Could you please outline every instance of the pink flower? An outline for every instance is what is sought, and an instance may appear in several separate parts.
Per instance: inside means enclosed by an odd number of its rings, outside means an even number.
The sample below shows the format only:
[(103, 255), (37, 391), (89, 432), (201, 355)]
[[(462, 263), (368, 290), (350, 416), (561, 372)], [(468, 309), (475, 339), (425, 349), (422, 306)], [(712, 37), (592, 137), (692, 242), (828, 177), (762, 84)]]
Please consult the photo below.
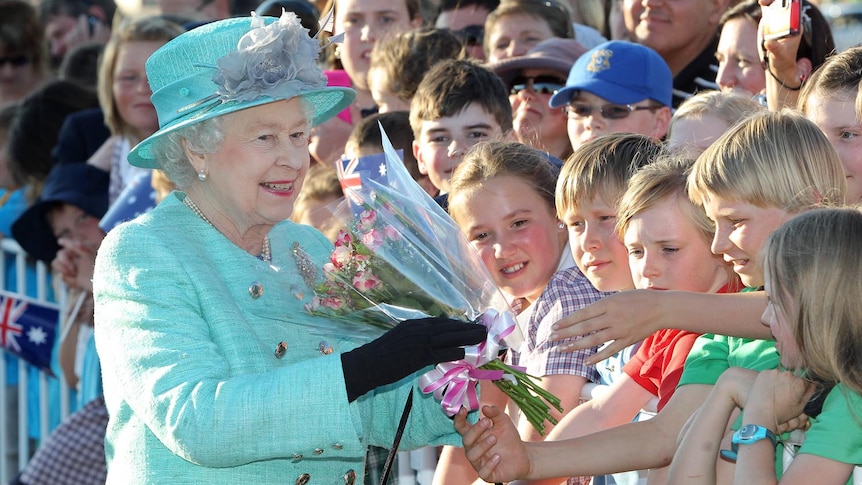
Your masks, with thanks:
[(353, 286), (361, 292), (366, 292), (380, 285), (381, 283), (378, 277), (369, 271), (360, 271), (353, 277)]
[(344, 265), (349, 264), (352, 258), (352, 252), (350, 248), (345, 246), (336, 246), (329, 259), (336, 269), (341, 269)]
[(343, 247), (348, 247), (352, 245), (352, 238), (348, 231), (341, 229), (338, 234), (334, 244), (336, 248)]
[(360, 215), (360, 219), (359, 223), (361, 229), (365, 230), (369, 229), (373, 227), (376, 221), (377, 216), (376, 211), (372, 210), (364, 210)]
[(362, 243), (371, 249), (375, 249), (379, 247), (383, 244), (384, 240), (384, 234), (380, 230), (376, 229), (372, 229), (368, 232), (362, 236)]
[(339, 310), (346, 305), (344, 299), (339, 296), (330, 296), (320, 300), (320, 305), (326, 308), (334, 310)]
[(401, 239), (401, 235), (394, 227), (390, 225), (386, 225), (383, 230), (386, 238), (390, 240), (396, 241)]

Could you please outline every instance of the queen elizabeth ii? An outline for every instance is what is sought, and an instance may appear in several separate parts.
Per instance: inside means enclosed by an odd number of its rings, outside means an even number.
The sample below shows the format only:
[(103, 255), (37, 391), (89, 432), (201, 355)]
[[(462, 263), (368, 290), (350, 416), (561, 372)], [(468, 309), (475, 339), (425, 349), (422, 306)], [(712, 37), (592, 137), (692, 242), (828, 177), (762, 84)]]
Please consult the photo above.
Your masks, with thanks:
[(417, 389), (415, 374), (430, 365), (463, 357), (463, 346), (484, 341), (484, 327), (441, 319), (405, 321), (371, 343), (353, 338), (336, 323), (303, 311), (312, 294), (310, 287), (332, 248), (317, 230), (287, 221), (308, 168), (308, 129), (338, 113), (355, 97), (351, 89), (328, 88), (316, 63), (319, 47), (291, 12), (279, 19), (254, 17), (223, 20), (185, 33), (156, 51), (145, 65), (161, 129), (134, 148), (128, 159), (135, 166), (163, 169), (179, 188), (153, 211), (112, 231), (99, 249), (94, 278), (96, 345), (102, 363), (105, 399), (110, 416), (106, 439), (109, 483), (235, 484), (242, 483), (336, 484), (361, 482), (367, 445), (390, 447), (406, 398), (413, 395), (413, 409), (400, 444), (404, 448), (459, 442), (452, 424), (435, 400)]

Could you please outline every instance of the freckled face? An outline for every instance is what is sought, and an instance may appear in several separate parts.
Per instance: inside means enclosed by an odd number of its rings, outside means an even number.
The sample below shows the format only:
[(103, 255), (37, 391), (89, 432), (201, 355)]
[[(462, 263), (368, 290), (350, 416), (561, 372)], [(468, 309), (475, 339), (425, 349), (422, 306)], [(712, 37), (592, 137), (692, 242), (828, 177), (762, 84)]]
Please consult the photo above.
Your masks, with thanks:
[(479, 185), (457, 194), (450, 202), (453, 215), (464, 234), (479, 253), (495, 282), (503, 291), (515, 298), (525, 298), (531, 302), (537, 300), (556, 270), (565, 244), (565, 232), (559, 226), (551, 206), (528, 184), (514, 176), (499, 176), (483, 182)]
[(563, 215), (562, 220), (568, 228), (571, 249), (575, 261), (580, 269), (597, 290), (608, 292), (634, 288), (628, 262), (628, 254), (626, 248), (616, 235), (615, 230), (617, 209), (605, 202), (601, 197), (597, 196), (591, 200), (567, 211)]
[[(629, 254), (629, 263), (635, 287), (664, 290), (677, 290), (697, 292), (716, 292), (727, 282), (728, 266), (721, 258), (713, 255), (710, 249), (710, 243), (692, 221), (688, 211), (683, 209), (683, 204), (692, 204), (678, 197), (666, 197), (651, 207), (632, 217), (627, 226), (624, 238), (624, 242)], [(700, 210), (689, 206), (693, 210)]]
[(763, 285), (763, 271), (759, 259), (760, 252), (764, 245), (766, 238), (791, 216), (790, 212), (774, 207), (760, 207), (744, 202), (727, 200), (712, 194), (704, 200), (704, 208), (707, 215), (715, 225), (715, 235), (711, 247), (713, 254), (722, 255), (726, 262), (733, 264), (733, 268), (745, 286), (758, 287)]

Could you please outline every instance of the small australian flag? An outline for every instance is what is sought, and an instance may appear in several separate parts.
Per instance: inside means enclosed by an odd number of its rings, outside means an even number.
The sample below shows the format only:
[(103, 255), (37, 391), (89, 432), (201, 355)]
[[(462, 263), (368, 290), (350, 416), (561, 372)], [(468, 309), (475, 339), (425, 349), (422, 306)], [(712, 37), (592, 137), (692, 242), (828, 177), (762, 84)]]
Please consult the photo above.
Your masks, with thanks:
[(14, 354), (40, 369), (51, 372), (51, 356), (56, 336), (57, 325), (59, 320), (59, 311), (56, 306), (49, 304), (32, 300), (10, 292), (0, 291), (0, 344), (5, 350)]

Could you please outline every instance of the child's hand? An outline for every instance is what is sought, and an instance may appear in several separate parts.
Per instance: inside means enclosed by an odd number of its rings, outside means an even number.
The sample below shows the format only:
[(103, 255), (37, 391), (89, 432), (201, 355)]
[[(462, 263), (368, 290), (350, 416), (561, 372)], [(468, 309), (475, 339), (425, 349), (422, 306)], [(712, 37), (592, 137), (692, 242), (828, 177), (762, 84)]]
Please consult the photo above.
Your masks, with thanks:
[(797, 376), (791, 372), (771, 369), (759, 373), (749, 394), (745, 412), (746, 417), (757, 416), (759, 421), (764, 420), (762, 424), (779, 423), (789, 423), (795, 419), (799, 420), (804, 408), (814, 391), (816, 387), (813, 383)]
[(717, 381), (716, 386), (726, 393), (737, 407), (742, 409), (746, 407), (750, 392), (757, 378), (758, 372), (750, 369), (736, 367), (732, 367), (723, 372)]
[(491, 482), (507, 482), (514, 479), (527, 477), (530, 470), (530, 460), (525, 443), (521, 439), (511, 418), (496, 406), (482, 406), (483, 416), (474, 426), (467, 421), (467, 412), (463, 407), (455, 417), (455, 428), (461, 435), (467, 458), (482, 479)]
[(608, 296), (573, 313), (554, 324), (550, 340), (557, 341), (574, 337), (583, 337), (567, 345), (559, 346), (562, 351), (576, 351), (598, 346), (606, 342), (612, 343), (587, 359), (587, 363), (594, 364), (612, 356), (628, 346), (640, 341), (661, 328), (661, 306), (659, 302), (662, 292), (647, 290), (631, 290)]
[(58, 274), (64, 283), (69, 287), (79, 289), (85, 291), (92, 291), (92, 280), (96, 253), (94, 249), (86, 245), (74, 240), (63, 238), (57, 240), (61, 247), (52, 263), (52, 270)]

